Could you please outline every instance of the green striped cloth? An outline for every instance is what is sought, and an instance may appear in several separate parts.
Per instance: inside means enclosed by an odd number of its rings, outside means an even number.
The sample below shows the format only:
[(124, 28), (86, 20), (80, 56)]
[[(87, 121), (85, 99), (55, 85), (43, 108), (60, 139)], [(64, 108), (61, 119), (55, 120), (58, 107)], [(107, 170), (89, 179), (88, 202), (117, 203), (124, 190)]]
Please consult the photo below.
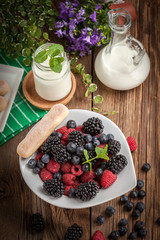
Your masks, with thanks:
[(31, 69), (30, 67), (26, 67), (23, 63), (23, 57), (19, 57), (19, 59), (11, 59), (6, 57), (2, 51), (0, 54), (0, 64), (4, 64), (17, 67), (22, 68), (24, 69), (24, 73), (18, 90), (13, 104), (6, 124), (4, 130), (0, 135), (0, 145), (4, 144), (7, 141), (25, 129), (29, 126), (36, 122), (40, 119), (45, 115), (47, 111), (41, 110), (35, 107), (27, 101), (23, 93), (22, 88), (22, 82), (24, 78)]

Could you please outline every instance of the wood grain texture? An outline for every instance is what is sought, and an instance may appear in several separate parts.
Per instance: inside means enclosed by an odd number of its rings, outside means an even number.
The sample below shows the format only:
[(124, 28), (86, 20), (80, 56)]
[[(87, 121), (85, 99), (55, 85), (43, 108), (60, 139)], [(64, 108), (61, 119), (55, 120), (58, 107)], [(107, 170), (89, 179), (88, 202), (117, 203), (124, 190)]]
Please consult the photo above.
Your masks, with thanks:
[[(132, 0), (137, 12), (137, 18), (132, 27), (132, 35), (143, 43), (151, 59), (151, 71), (149, 76), (145, 82), (139, 87), (129, 91), (118, 91), (112, 90), (104, 86), (97, 78), (94, 71), (94, 61), (99, 49), (94, 50), (93, 56), (88, 56), (78, 60), (85, 65), (87, 72), (93, 74), (93, 80), (98, 86), (98, 93), (104, 96), (103, 109), (109, 112), (116, 110), (117, 114), (107, 116), (120, 127), (126, 137), (133, 135), (138, 143), (138, 149), (132, 154), (134, 161), (137, 177), (137, 179), (142, 179), (145, 184), (145, 189), (147, 196), (142, 200), (146, 205), (146, 210), (142, 213), (140, 218), (144, 221), (148, 233), (146, 240), (160, 240), (160, 229), (155, 223), (158, 216), (160, 216), (160, 129), (160, 112), (159, 108), (160, 104), (160, 69), (159, 65), (160, 59), (160, 30), (159, 26), (160, 22), (160, 1), (156, 0)], [(121, 218), (125, 217), (129, 219), (128, 232), (132, 231), (135, 220), (133, 221), (131, 217), (131, 213), (124, 211), (123, 206), (119, 204), (119, 198), (92, 208), (77, 210), (62, 209), (48, 204), (32, 193), (25, 183), (20, 173), (18, 157), (16, 153), (16, 148), (18, 144), (25, 136), (31, 127), (29, 127), (0, 147), (0, 239), (5, 240), (53, 240), (63, 240), (67, 227), (71, 225), (75, 222), (83, 226), (84, 232), (82, 240), (91, 240), (94, 232), (98, 229), (102, 231), (107, 239), (110, 231), (118, 229), (118, 222)], [(84, 98), (85, 88), (82, 83), (81, 77), (76, 75), (77, 85), (76, 91), (72, 100), (66, 105), (70, 108), (76, 108), (91, 110), (92, 102), (86, 98)], [(46, 225), (44, 232), (40, 234), (33, 234), (28, 227), (29, 219), (29, 214), (39, 212), (43, 215)], [(98, 226), (95, 222), (97, 215), (105, 215), (105, 210), (107, 206), (115, 206), (115, 215), (110, 218), (106, 218), (104, 225)], [(141, 171), (141, 167), (145, 161), (151, 164), (151, 170), (147, 174)], [(57, 39), (50, 37), (53, 41), (62, 43), (65, 41)], [(126, 236), (120, 239), (128, 239)], [(58, 2), (54, 1), (56, 7)]]

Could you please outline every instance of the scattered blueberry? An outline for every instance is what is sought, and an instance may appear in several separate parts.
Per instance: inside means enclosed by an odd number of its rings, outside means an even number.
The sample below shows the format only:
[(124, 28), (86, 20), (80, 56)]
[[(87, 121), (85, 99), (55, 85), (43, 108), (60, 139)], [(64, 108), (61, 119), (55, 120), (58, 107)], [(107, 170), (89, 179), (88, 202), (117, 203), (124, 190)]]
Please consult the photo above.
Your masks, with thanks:
[(128, 200), (128, 196), (124, 195), (123, 194), (120, 198), (120, 202), (122, 203), (126, 203)]
[(92, 142), (92, 136), (90, 134), (86, 134), (84, 137), (85, 142), (87, 143)]
[(82, 146), (77, 146), (76, 150), (76, 154), (79, 156), (82, 156), (84, 153), (84, 147)]
[(144, 186), (144, 182), (141, 180), (137, 180), (137, 186), (135, 186), (139, 189), (143, 188)]
[(144, 190), (140, 190), (138, 193), (138, 197), (141, 198), (145, 197), (146, 195), (145, 191)]
[(76, 155), (72, 155), (72, 159), (71, 160), (74, 165), (75, 163), (75, 165), (80, 163), (80, 157)]
[(56, 132), (55, 136), (56, 136), (61, 139), (62, 137), (62, 133), (58, 132)]
[(135, 205), (135, 209), (138, 209), (140, 212), (141, 214), (145, 208), (145, 204), (142, 202), (137, 202), (136, 207)]
[(33, 171), (35, 174), (39, 174), (40, 172), (40, 168), (39, 167), (35, 167), (33, 170)]
[(151, 168), (150, 164), (148, 163), (144, 163), (142, 167), (142, 170), (146, 172), (150, 170)]
[(92, 144), (93, 143), (87, 143), (84, 145), (85, 149), (90, 150), (88, 151), (94, 150), (94, 148)]
[(138, 209), (134, 209), (132, 213), (132, 217), (134, 218), (138, 218), (140, 215), (141, 214), (139, 210)]
[(156, 221), (156, 222), (160, 227), (160, 217), (158, 217)]
[(35, 168), (37, 161), (34, 159), (30, 159), (28, 162), (28, 167), (32, 169)]
[(128, 220), (125, 218), (121, 219), (119, 222), (119, 226), (126, 226), (128, 224)]
[(147, 230), (143, 228), (144, 229), (140, 229), (138, 233), (139, 236), (141, 237), (145, 237), (147, 234)]
[(37, 167), (41, 168), (40, 169), (44, 168), (45, 164), (43, 162), (39, 161), (38, 163), (37, 161)]
[(106, 162), (102, 162), (99, 166), (104, 172), (105, 168), (106, 170), (107, 164)]
[(133, 240), (134, 238), (135, 240), (137, 236), (136, 232), (131, 232), (128, 237), (128, 239)]
[(103, 224), (105, 220), (104, 216), (99, 216), (96, 218), (96, 222), (100, 225), (102, 225)]
[(55, 178), (59, 180), (61, 180), (62, 176), (60, 172), (56, 172), (56, 174), (55, 172), (53, 178)]
[(129, 201), (128, 200), (125, 204), (125, 208), (129, 211), (131, 211), (134, 206), (133, 202)]
[(125, 226), (121, 226), (119, 230), (120, 236), (124, 236), (127, 232), (128, 230)]
[(83, 164), (82, 166), (82, 170), (85, 172), (88, 172), (90, 168), (89, 165), (90, 164), (85, 163), (87, 164)]
[(106, 208), (105, 213), (106, 215), (110, 217), (111, 216), (115, 213), (115, 211), (114, 207), (110, 206)]
[(74, 120), (70, 120), (67, 122), (67, 126), (68, 130), (70, 128), (76, 128), (76, 126), (77, 126), (75, 121)]
[(110, 238), (114, 240), (118, 239), (120, 236), (120, 235), (119, 231), (115, 230), (117, 231), (112, 231), (109, 237)]
[(75, 190), (76, 189), (72, 188), (68, 191), (68, 195), (70, 198), (74, 198), (75, 196)]
[(95, 175), (97, 176), (101, 176), (103, 173), (103, 172), (102, 168), (97, 168), (95, 171)]
[(50, 161), (50, 156), (48, 154), (44, 154), (41, 159), (42, 162), (46, 164)]
[(130, 192), (129, 197), (134, 199), (137, 198), (138, 194), (137, 191), (134, 190)]
[(93, 143), (94, 146), (99, 146), (100, 145), (100, 141), (97, 139), (98, 140), (94, 140)]
[(76, 151), (76, 147), (77, 147), (75, 143), (71, 142), (69, 142), (66, 147), (68, 152), (71, 153), (75, 153)]
[(112, 139), (113, 140), (114, 140), (114, 136), (111, 134), (107, 134), (108, 141)]
[(138, 230), (143, 229), (144, 225), (143, 221), (139, 220), (137, 221), (136, 222), (134, 226), (135, 231), (140, 231)]
[(108, 142), (108, 138), (106, 134), (102, 133), (99, 137), (99, 140), (101, 144), (106, 144)]

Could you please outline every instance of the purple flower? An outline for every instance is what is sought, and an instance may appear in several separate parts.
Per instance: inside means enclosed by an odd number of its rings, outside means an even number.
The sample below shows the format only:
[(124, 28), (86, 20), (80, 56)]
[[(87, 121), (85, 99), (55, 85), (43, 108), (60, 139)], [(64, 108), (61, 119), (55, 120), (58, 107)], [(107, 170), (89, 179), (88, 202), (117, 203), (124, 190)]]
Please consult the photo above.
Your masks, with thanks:
[(91, 16), (90, 14), (90, 20), (91, 18), (93, 22), (97, 22), (96, 16), (96, 12), (95, 10)]
[(98, 10), (102, 8), (99, 4), (96, 4), (95, 9), (96, 10)]
[(63, 37), (63, 33), (61, 29), (57, 30), (55, 33), (59, 38), (62, 37)]

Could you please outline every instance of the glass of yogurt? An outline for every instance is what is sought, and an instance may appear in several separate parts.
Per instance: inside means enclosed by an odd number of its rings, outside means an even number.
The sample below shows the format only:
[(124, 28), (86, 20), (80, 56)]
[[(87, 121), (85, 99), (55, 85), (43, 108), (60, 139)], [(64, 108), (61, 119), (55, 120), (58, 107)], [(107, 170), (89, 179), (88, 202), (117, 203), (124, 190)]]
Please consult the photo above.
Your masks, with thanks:
[(41, 63), (37, 63), (35, 60), (36, 55), (40, 52), (44, 50), (48, 50), (51, 45), (53, 45), (53, 43), (48, 43), (41, 45), (35, 52), (35, 53), (33, 57), (33, 62), (32, 67), (35, 85), (35, 89), (38, 95), (42, 98), (49, 101), (56, 101), (61, 99), (67, 96), (71, 90), (72, 86), (71, 73), (70, 68), (70, 64), (65, 52), (64, 51), (59, 55), (57, 57), (64, 57), (64, 61), (60, 64), (62, 64), (62, 69), (60, 73), (54, 72), (50, 67), (49, 62), (50, 58), (48, 55), (48, 57), (45, 61)]

